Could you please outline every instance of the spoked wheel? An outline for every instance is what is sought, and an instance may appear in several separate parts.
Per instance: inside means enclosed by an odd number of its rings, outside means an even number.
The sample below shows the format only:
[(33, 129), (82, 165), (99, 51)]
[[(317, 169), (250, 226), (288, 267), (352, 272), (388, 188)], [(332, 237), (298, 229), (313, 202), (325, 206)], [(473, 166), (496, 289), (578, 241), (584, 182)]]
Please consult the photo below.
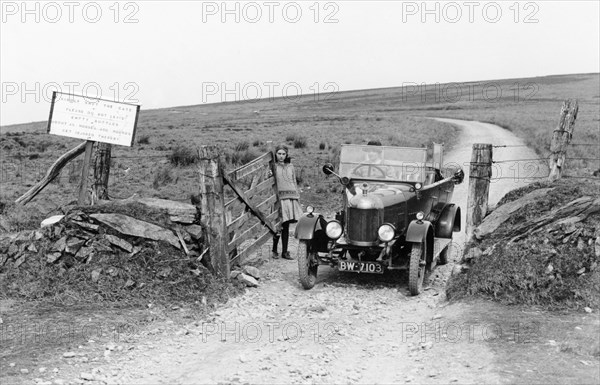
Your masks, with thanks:
[(448, 263), (449, 259), (449, 258), (453, 253), (453, 244), (452, 239), (445, 249), (441, 252), (439, 256), (438, 265), (444, 265)]
[(425, 274), (426, 262), (426, 245), (425, 241), (420, 243), (413, 243), (410, 257), (409, 276), (409, 290), (411, 295), (415, 296), (421, 293)]
[(297, 260), (298, 260), (299, 274), (300, 281), (304, 289), (310, 289), (314, 287), (316, 280), (318, 265), (317, 253), (311, 250), (310, 243), (304, 240), (300, 240), (299, 242)]

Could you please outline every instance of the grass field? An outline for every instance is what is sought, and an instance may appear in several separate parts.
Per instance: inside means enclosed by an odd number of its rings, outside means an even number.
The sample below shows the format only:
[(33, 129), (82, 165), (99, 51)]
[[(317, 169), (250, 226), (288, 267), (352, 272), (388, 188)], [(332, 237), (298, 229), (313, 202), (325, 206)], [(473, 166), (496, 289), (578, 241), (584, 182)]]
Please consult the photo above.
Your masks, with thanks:
[[(301, 181), (303, 203), (330, 206), (338, 197), (336, 183), (322, 174), (320, 168), (324, 162), (335, 161), (340, 143), (366, 143), (372, 139), (380, 139), (384, 145), (425, 146), (434, 141), (451, 148), (459, 132), (452, 126), (431, 120), (426, 117), (442, 117), (490, 122), (506, 128), (525, 140), (542, 158), (548, 155), (552, 130), (557, 126), (562, 101), (567, 98), (578, 98), (580, 107), (573, 142), (567, 153), (569, 158), (593, 158), (597, 160), (569, 159), (566, 174), (572, 176), (589, 176), (600, 167), (600, 74), (580, 74), (532, 78), (435, 85), (410, 85), (406, 87), (354, 91), (318, 96), (304, 96), (295, 100), (278, 99), (177, 107), (141, 111), (135, 145), (131, 148), (114, 146), (109, 192), (112, 198), (125, 198), (134, 194), (186, 201), (199, 190), (197, 172), (193, 162), (197, 146), (211, 144), (221, 145), (229, 168), (245, 162), (265, 151), (267, 141), (288, 144)], [(14, 230), (37, 225), (40, 218), (53, 213), (64, 204), (75, 200), (80, 177), (81, 158), (66, 167), (61, 175), (24, 208), (14, 208), (11, 203), (37, 182), (57, 158), (81, 141), (46, 134), (47, 121), (0, 127), (0, 178), (2, 185), (0, 196), (0, 212), (4, 212)]]

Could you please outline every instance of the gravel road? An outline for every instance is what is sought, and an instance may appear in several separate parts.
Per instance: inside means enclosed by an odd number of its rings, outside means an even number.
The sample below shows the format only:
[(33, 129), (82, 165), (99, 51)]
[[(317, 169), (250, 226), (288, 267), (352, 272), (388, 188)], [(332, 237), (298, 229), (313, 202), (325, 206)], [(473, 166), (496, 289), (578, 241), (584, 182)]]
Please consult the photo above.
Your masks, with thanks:
[[(378, 276), (343, 274), (327, 267), (321, 267), (315, 289), (304, 291), (298, 282), (296, 261), (274, 260), (262, 265), (260, 285), (217, 309), (208, 320), (187, 325), (174, 335), (152, 334), (117, 362), (112, 363), (105, 372), (113, 372), (107, 382), (134, 384), (267, 383), (501, 383), (508, 381), (498, 374), (493, 353), (486, 342), (495, 331), (472, 322), (465, 313), (465, 305), (458, 304), (448, 305), (445, 298), (444, 286), (454, 263), (439, 267), (434, 271), (425, 292), (417, 297), (409, 297), (406, 274)], [(453, 152), (447, 154), (444, 161), (465, 164), (466, 181), (455, 189), (455, 200), (461, 207), (466, 208), (469, 163), (472, 143), (489, 143), (514, 147), (494, 148), (494, 161), (536, 158), (535, 154), (510, 132), (491, 124), (444, 119), (438, 120), (461, 126), (463, 131), (460, 141)], [(493, 176), (514, 177), (518, 169), (521, 178), (493, 180), (490, 193), (490, 204), (496, 203), (507, 191), (532, 181), (521, 177), (542, 175), (547, 171), (541, 168), (535, 172), (517, 163), (500, 163)], [(298, 245), (292, 241), (292, 251)]]

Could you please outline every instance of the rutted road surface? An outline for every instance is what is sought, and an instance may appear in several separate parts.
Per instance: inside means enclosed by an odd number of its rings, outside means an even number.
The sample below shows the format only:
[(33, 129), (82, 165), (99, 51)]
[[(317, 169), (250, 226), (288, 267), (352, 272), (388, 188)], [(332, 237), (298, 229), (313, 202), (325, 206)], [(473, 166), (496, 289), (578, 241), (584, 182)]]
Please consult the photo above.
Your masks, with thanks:
[[(112, 372), (108, 382), (132, 384), (271, 383), (498, 383), (511, 381), (498, 370), (489, 342), (497, 330), (479, 324), (467, 314), (468, 306), (459, 304), (447, 306), (444, 293), (444, 286), (454, 263), (437, 268), (431, 278), (428, 289), (418, 297), (409, 297), (406, 274), (378, 276), (343, 274), (328, 267), (320, 267), (317, 284), (313, 290), (304, 291), (298, 282), (296, 261), (272, 260), (261, 267), (262, 278), (259, 288), (249, 289), (246, 295), (233, 299), (212, 314), (210, 319), (192, 324), (173, 336), (151, 336), (123, 356), (123, 360), (108, 367), (104, 372)], [(452, 153), (446, 154), (445, 163), (454, 162), (462, 164), (466, 174), (465, 183), (456, 187), (454, 199), (465, 210), (472, 143), (491, 143), (497, 145), (520, 146), (524, 143), (509, 132), (491, 124), (440, 119), (461, 126), (463, 130), (460, 142)], [(535, 154), (526, 147), (508, 147), (495, 151), (494, 160), (535, 158)], [(528, 182), (501, 178), (492, 184), (490, 198), (492, 204), (508, 191)], [(514, 176), (515, 164), (505, 164), (502, 176)], [(291, 250), (295, 250), (296, 244), (293, 240)]]

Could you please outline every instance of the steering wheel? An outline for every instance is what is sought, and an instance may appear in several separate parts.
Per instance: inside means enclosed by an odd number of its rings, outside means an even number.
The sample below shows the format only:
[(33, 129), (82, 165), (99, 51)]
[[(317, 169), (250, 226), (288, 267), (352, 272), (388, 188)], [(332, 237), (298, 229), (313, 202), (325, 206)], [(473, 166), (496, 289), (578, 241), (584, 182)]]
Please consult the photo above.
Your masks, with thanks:
[[(384, 170), (378, 166), (369, 164), (361, 164), (352, 170), (352, 174), (364, 177), (371, 177), (372, 171), (370, 170), (374, 169), (381, 173), (381, 177), (386, 177), (386, 174)], [(361, 173), (357, 173), (358, 170), (363, 168), (367, 168), (367, 174), (365, 175), (361, 175)]]

